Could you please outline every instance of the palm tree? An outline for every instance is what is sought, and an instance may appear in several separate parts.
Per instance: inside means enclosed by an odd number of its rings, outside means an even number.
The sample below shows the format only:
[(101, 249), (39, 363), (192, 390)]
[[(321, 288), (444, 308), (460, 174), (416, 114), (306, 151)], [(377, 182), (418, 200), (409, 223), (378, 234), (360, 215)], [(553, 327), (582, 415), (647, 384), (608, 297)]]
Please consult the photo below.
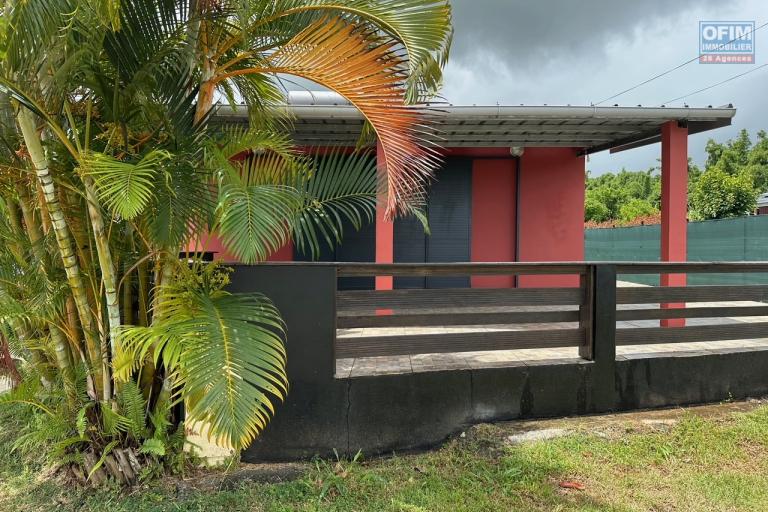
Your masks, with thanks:
[[(28, 378), (2, 400), (24, 402), (62, 427), (36, 434), (55, 438), (56, 453), (82, 454), (91, 474), (133, 453), (162, 459), (175, 423), (171, 405), (178, 399), (185, 401), (187, 421), (205, 422), (217, 443), (242, 450), (262, 430), (287, 391), (282, 319), (267, 297), (227, 293), (227, 270), (192, 258), (189, 264), (178, 262), (180, 249), (214, 231), (242, 262), (260, 261), (290, 240), (315, 255), (321, 244), (338, 244), (348, 223), (358, 228), (374, 216), (377, 181), (375, 162), (366, 148), (350, 155), (302, 153), (294, 147), (285, 129), (291, 122), (281, 110), (282, 82), (288, 75), (308, 79), (344, 96), (363, 113), (386, 155), (387, 216), (407, 214), (417, 207), (438, 160), (435, 151), (421, 142), (422, 112), (409, 104), (419, 104), (437, 92), (451, 39), (450, 8), (446, 0), (121, 0), (55, 0), (32, 2), (6, 0), (0, 27), (0, 212), (0, 235), (7, 242), (0, 251), (0, 331), (7, 333), (9, 348), (25, 358)], [(248, 104), (248, 128), (223, 128), (212, 121), (216, 99)], [(57, 385), (66, 390), (67, 401), (56, 401)]]

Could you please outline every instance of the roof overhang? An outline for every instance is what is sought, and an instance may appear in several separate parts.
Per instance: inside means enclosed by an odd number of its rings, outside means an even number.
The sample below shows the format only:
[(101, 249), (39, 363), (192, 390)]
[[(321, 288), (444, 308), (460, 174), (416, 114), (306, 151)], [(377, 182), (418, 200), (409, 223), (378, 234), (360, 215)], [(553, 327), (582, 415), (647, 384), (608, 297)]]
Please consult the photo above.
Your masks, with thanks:
[[(730, 125), (737, 110), (729, 105), (724, 107), (691, 108), (643, 107), (550, 106), (438, 106), (424, 110), (427, 122), (423, 132), (427, 139), (443, 147), (574, 147), (586, 154), (607, 150), (615, 152), (651, 144), (660, 141), (662, 125), (672, 120), (688, 126), (689, 134), (699, 133)], [(350, 105), (334, 105), (287, 105), (283, 107), (293, 120), (293, 138), (299, 146), (354, 146), (361, 132), (364, 118), (356, 108)], [(215, 115), (216, 121), (227, 123), (247, 123), (246, 107), (235, 110), (228, 106), (220, 106)]]

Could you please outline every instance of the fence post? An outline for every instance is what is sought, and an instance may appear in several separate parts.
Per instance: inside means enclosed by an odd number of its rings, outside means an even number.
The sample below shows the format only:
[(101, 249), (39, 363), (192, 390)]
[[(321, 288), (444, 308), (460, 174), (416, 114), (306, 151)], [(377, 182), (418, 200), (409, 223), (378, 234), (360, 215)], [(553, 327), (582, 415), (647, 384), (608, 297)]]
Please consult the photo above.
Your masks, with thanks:
[[(616, 326), (616, 265), (598, 264), (590, 267), (589, 272), (585, 275), (584, 284), (588, 286), (585, 292), (585, 305), (581, 325), (585, 327), (585, 344), (580, 349), (580, 356), (594, 362), (592, 394), (595, 411), (611, 410), (615, 406)], [(588, 322), (586, 318), (587, 308), (590, 314)]]
[(615, 265), (595, 265), (594, 292), (593, 327), (593, 359), (597, 362), (614, 364), (616, 355), (616, 292), (617, 282)]
[(584, 330), (584, 338), (579, 348), (579, 357), (590, 361), (594, 359), (594, 338), (593, 334), (594, 316), (594, 294), (595, 288), (594, 284), (595, 272), (595, 265), (589, 265), (586, 269), (585, 273), (580, 276), (580, 286), (584, 293), (584, 299), (579, 308), (579, 327)]

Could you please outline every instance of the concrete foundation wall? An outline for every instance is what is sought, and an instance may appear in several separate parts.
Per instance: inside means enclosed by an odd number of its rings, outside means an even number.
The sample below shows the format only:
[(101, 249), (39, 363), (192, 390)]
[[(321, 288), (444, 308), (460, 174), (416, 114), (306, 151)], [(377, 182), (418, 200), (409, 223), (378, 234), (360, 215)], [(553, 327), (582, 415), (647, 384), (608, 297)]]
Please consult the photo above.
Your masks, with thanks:
[(286, 402), (278, 407), (276, 417), (243, 456), (245, 461), (298, 459), (334, 453), (352, 455), (361, 449), (366, 455), (432, 446), (475, 422), (583, 414), (629, 409), (683, 405), (768, 394), (768, 351), (724, 351), (717, 353), (628, 358), (566, 361), (473, 370), (463, 370), (341, 379), (334, 378), (335, 364), (333, 349), (335, 330), (335, 267), (325, 265), (278, 265), (236, 266), (231, 288), (233, 292), (261, 291), (274, 299), (287, 324), (288, 371), (291, 388)]

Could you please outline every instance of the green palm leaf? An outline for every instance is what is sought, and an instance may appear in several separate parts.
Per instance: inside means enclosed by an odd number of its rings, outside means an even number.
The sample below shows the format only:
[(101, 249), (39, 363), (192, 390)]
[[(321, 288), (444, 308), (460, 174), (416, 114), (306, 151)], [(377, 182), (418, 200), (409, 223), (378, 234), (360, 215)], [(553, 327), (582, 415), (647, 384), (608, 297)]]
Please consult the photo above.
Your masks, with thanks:
[(214, 297), (197, 296), (198, 314), (181, 328), (190, 330), (189, 345), (183, 356), (183, 378), (185, 395), (195, 398), (189, 402), (188, 416), (190, 420), (208, 423), (219, 444), (240, 449), (247, 447), (265, 426), (274, 413), (273, 398), (283, 399), (287, 391), (287, 379), (285, 375), (285, 352), (281, 336), (282, 322), (276, 309), (264, 296), (223, 295)]
[(220, 216), (218, 230), (226, 247), (242, 262), (251, 263), (264, 260), (271, 254), (287, 243), (290, 238), (290, 222), (301, 206), (301, 197), (296, 190), (289, 187), (266, 185), (249, 186), (236, 184), (226, 184), (221, 187), (219, 204)]
[(349, 154), (336, 151), (325, 155), (315, 155), (314, 159), (317, 163), (317, 170), (310, 177), (302, 176), (295, 186), (302, 193), (304, 204), (293, 219), (293, 238), (298, 250), (310, 254), (314, 259), (319, 256), (321, 243), (324, 242), (332, 249), (342, 241), (344, 225), (351, 225), (357, 230), (374, 220), (376, 205), (376, 157), (369, 151), (365, 151)]
[[(161, 304), (157, 307), (164, 313), (151, 327), (129, 327), (122, 332), (115, 370), (116, 378), (125, 380), (153, 346), (155, 361), (161, 360), (179, 386), (187, 407), (188, 422), (203, 422), (209, 425), (210, 431), (218, 444), (243, 450), (260, 433), (274, 413), (273, 401), (284, 399), (288, 389), (286, 370), (286, 354), (283, 341), (284, 327), (278, 311), (268, 298), (260, 294), (238, 295), (228, 293), (210, 285), (210, 275), (216, 272), (215, 266), (202, 270), (202, 277), (181, 279), (174, 285), (163, 287)], [(191, 274), (194, 270), (181, 270)]]
[(135, 164), (120, 161), (102, 153), (90, 153), (81, 163), (81, 169), (85, 174), (93, 177), (100, 200), (104, 202), (105, 206), (120, 217), (130, 220), (137, 216), (146, 208), (153, 196), (154, 180), (163, 172), (162, 167), (163, 162), (171, 158), (170, 153), (160, 150), (150, 152)]

